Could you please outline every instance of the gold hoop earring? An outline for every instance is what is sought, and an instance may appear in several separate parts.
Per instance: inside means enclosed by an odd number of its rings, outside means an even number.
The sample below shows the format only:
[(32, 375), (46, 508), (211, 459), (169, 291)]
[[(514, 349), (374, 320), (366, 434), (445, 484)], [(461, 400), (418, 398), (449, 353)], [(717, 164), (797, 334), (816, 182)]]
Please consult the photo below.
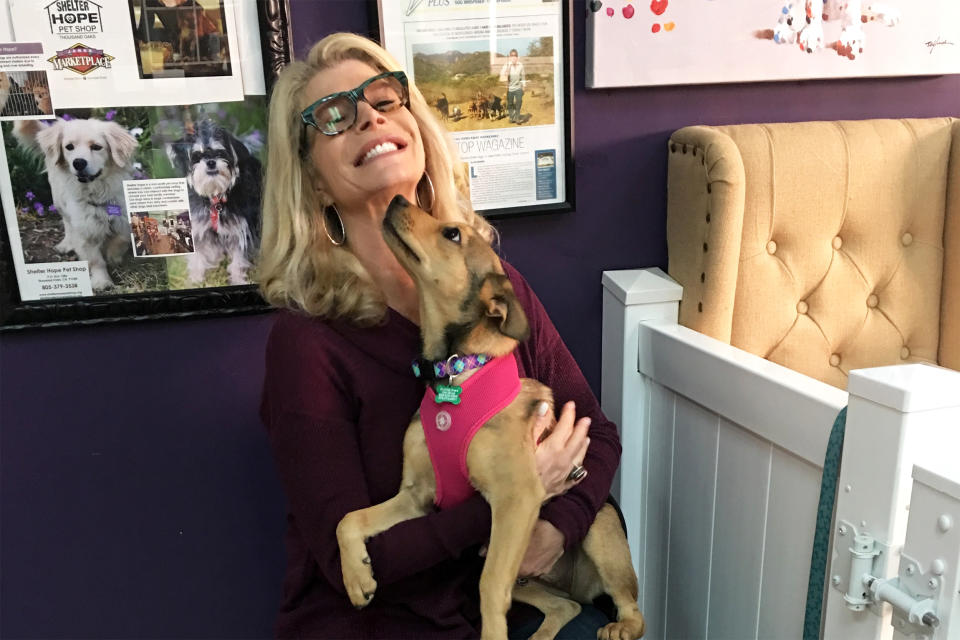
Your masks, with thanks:
[[(334, 203), (324, 209), (322, 222), (325, 233), (332, 244), (339, 247), (345, 244), (346, 238), (345, 228), (339, 212)], [(336, 235), (330, 233), (328, 223), (328, 219), (335, 219), (337, 229), (335, 229)]]
[[(417, 185), (416, 194), (417, 206), (428, 212), (432, 211), (435, 201), (436, 196), (434, 186), (428, 173), (425, 171), (421, 180)], [(424, 179), (426, 179), (426, 183), (429, 190), (430, 199), (429, 206), (426, 206), (422, 203), (420, 193), (420, 183), (422, 183)]]

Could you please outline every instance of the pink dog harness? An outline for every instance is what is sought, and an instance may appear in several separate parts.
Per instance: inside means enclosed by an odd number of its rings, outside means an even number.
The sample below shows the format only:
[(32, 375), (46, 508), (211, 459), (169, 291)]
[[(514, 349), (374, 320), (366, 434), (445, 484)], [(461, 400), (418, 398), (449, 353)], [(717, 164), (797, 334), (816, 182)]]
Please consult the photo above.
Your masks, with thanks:
[(454, 506), (469, 498), (475, 491), (469, 480), (466, 459), (468, 447), (477, 431), (493, 416), (512, 402), (519, 393), (521, 386), (516, 359), (512, 354), (491, 360), (463, 383), (459, 404), (437, 403), (435, 389), (428, 387), (421, 404), (420, 415), (431, 460), (434, 468), (436, 483), (435, 504), (442, 509)]

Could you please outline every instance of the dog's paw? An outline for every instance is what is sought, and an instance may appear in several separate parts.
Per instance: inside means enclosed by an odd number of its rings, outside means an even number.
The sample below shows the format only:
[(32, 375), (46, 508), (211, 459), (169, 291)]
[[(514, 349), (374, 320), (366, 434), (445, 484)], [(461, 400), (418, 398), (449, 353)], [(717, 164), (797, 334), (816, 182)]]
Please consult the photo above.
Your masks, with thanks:
[(229, 269), (228, 272), (229, 281), (231, 285), (244, 285), (250, 283), (247, 273), (247, 269)]
[(203, 284), (206, 276), (206, 267), (196, 267), (191, 264), (188, 268), (187, 273), (188, 281), (192, 284), (199, 285)]
[(874, 21), (878, 21), (886, 26), (891, 27), (896, 26), (900, 21), (901, 15), (899, 9), (882, 3), (871, 3), (864, 8), (862, 14), (862, 22)]
[(91, 274), (91, 286), (94, 291), (102, 292), (111, 289), (115, 286), (113, 281), (106, 273), (100, 274), (95, 272)]
[(773, 40), (779, 44), (793, 44), (796, 42), (798, 33), (806, 23), (804, 19), (804, 11), (802, 2), (791, 2), (784, 5), (781, 10), (781, 14), (774, 29)]
[(357, 512), (347, 513), (337, 526), (336, 534), (340, 553), (341, 565), (344, 587), (351, 602), (357, 609), (362, 608), (369, 604), (375, 594), (377, 583), (374, 579), (372, 565), (364, 540), (363, 534), (357, 524)]
[(608, 624), (602, 628), (597, 633), (598, 640), (635, 640), (639, 638), (644, 634), (645, 626), (643, 619), (627, 618), (626, 619)]
[(824, 36), (821, 19), (811, 19), (809, 23), (802, 29), (798, 36), (798, 42), (801, 49), (807, 53), (814, 53), (822, 48)]
[(838, 53), (852, 60), (856, 59), (863, 51), (865, 35), (862, 27), (858, 24), (850, 24), (841, 31), (840, 38), (838, 44)]
[(344, 585), (351, 602), (358, 609), (365, 607), (372, 601), (376, 591), (377, 583), (374, 579), (369, 557), (365, 553), (361, 556), (353, 555), (349, 561), (341, 556), (342, 569)]
[(68, 253), (73, 250), (72, 243), (68, 242), (69, 241), (65, 238), (62, 240), (53, 247), (56, 252), (62, 254)]

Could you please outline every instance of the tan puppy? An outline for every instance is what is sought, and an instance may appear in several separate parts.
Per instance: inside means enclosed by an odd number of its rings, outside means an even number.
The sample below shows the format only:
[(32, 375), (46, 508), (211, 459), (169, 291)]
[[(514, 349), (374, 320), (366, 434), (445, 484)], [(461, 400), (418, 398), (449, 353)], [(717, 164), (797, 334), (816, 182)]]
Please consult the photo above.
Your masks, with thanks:
[[(522, 379), (522, 389), (513, 401), (479, 428), (468, 448), (466, 460), (470, 481), (492, 506), (492, 527), (480, 588), (483, 639), (507, 638), (506, 614), (512, 599), (532, 604), (546, 615), (534, 639), (549, 640), (580, 611), (580, 603), (589, 603), (604, 592), (611, 596), (618, 611), (618, 621), (605, 626), (597, 635), (603, 640), (632, 640), (643, 635), (645, 623), (637, 605), (638, 587), (625, 536), (614, 508), (605, 504), (580, 547), (563, 556), (548, 576), (516, 585), (519, 568), (545, 495), (535, 467), (533, 432), (536, 406), (545, 401), (553, 405), (551, 390), (533, 379)], [(417, 284), (424, 359), (437, 361), (458, 354), (487, 354), (496, 357), (509, 355), (528, 334), (528, 322), (497, 256), (486, 241), (465, 224), (442, 223), (398, 196), (389, 207), (382, 227), (387, 244)], [(364, 541), (402, 521), (425, 515), (433, 509), (436, 482), (419, 413), (413, 419), (405, 435), (402, 481), (398, 495), (381, 504), (347, 514), (337, 528), (344, 584), (352, 603), (361, 608), (371, 601), (377, 586)], [(458, 384), (476, 370), (458, 376)]]
[(36, 103), (41, 115), (53, 115), (53, 108), (49, 88), (42, 84), (32, 84), (27, 87), (33, 95)]
[(4, 110), (12, 88), (12, 82), (10, 76), (5, 72), (0, 72), (0, 112), (1, 114)]

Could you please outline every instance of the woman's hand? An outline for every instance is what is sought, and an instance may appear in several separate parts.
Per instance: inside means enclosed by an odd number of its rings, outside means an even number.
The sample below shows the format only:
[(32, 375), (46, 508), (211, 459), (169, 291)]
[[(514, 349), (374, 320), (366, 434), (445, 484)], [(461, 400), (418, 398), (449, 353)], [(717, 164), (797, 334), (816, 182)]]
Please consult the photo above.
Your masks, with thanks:
[(538, 577), (548, 573), (563, 553), (565, 537), (556, 527), (546, 520), (538, 519), (536, 523), (524, 557), (521, 563), (518, 574), (519, 578)]
[(588, 416), (575, 422), (575, 406), (573, 402), (567, 402), (562, 409), (559, 419), (547, 437), (540, 442), (545, 431), (549, 428), (552, 421), (547, 403), (541, 403), (534, 427), (534, 442), (540, 444), (536, 447), (535, 454), (537, 470), (546, 493), (546, 500), (562, 494), (583, 480), (586, 476), (585, 472), (576, 480), (570, 480), (571, 470), (582, 464), (589, 442), (587, 435), (591, 420)]

